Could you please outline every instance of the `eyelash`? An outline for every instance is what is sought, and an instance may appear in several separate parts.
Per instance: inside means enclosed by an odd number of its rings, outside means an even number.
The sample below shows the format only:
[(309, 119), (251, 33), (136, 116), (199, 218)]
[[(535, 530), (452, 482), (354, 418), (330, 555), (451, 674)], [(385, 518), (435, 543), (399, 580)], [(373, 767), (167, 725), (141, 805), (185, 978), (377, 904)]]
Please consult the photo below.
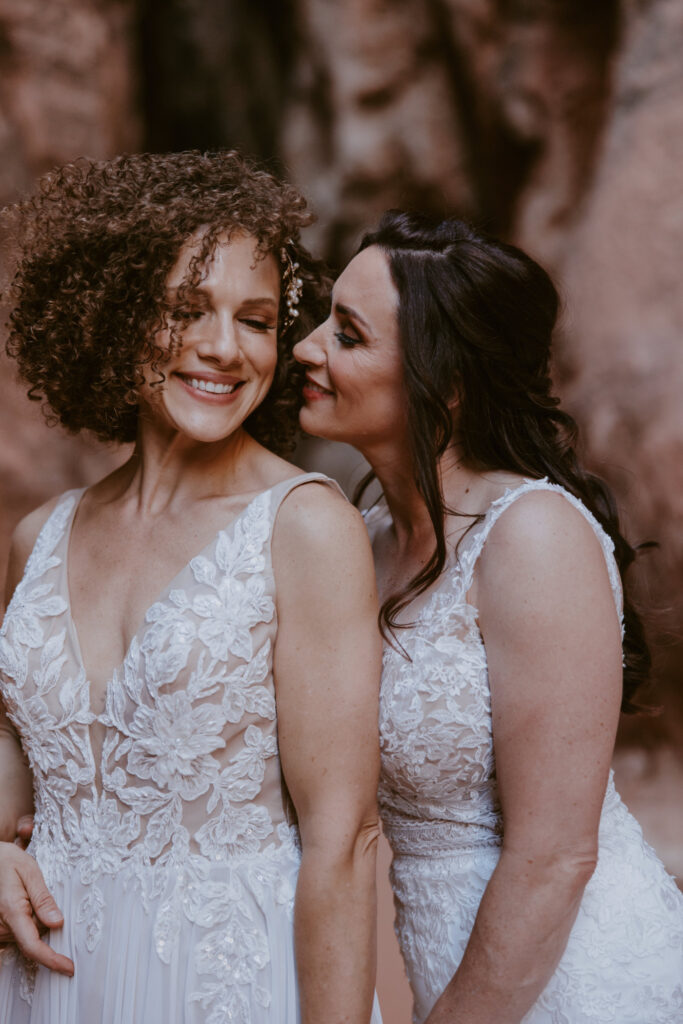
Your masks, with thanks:
[(177, 321), (191, 321), (199, 319), (203, 315), (203, 311), (199, 310), (177, 309), (173, 313), (173, 318)]
[[(204, 310), (181, 310), (174, 311), (174, 319), (178, 321), (189, 322), (196, 321), (204, 315)], [(243, 317), (242, 322), (252, 329), (264, 333), (274, 329), (275, 325), (270, 323)]]
[(360, 339), (351, 337), (342, 331), (335, 332), (335, 336), (339, 342), (343, 347), (352, 348), (360, 343)]
[(270, 323), (245, 318), (241, 321), (251, 328), (264, 333), (274, 329), (275, 325)]

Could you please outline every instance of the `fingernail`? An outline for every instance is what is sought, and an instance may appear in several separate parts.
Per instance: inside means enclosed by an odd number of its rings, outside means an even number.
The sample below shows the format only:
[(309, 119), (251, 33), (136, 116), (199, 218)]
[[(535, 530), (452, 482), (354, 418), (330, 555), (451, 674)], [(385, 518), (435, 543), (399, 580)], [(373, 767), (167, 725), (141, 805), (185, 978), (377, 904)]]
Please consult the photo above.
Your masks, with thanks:
[(46, 911), (44, 917), (49, 921), (54, 923), (61, 921), (62, 917), (61, 912), (54, 910)]

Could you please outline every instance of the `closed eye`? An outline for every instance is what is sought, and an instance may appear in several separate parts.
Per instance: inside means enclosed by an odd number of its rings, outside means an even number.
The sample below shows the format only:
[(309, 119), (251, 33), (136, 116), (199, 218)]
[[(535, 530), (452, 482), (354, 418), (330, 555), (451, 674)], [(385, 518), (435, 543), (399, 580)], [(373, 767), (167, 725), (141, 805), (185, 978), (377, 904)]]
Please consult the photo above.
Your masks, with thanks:
[(275, 323), (248, 318), (242, 318), (241, 322), (252, 329), (261, 332), (267, 332), (275, 329)]
[(348, 348), (351, 348), (361, 343), (361, 339), (349, 335), (342, 331), (335, 332), (335, 336), (341, 345)]
[(172, 313), (173, 318), (177, 321), (188, 322), (194, 321), (200, 319), (204, 314), (204, 310), (196, 308), (175, 308)]

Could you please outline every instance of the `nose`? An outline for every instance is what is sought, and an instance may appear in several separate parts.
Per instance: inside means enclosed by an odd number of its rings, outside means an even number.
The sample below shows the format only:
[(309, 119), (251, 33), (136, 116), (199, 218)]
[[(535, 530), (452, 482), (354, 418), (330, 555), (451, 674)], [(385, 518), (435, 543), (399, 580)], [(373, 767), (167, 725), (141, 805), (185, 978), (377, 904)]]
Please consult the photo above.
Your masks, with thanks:
[(326, 353), (324, 343), (324, 330), (325, 324), (322, 324), (317, 327), (308, 335), (295, 344), (292, 351), (295, 359), (299, 362), (305, 365), (316, 366), (322, 366), (326, 361)]
[(206, 318), (201, 325), (201, 336), (197, 345), (197, 352), (204, 359), (225, 365), (233, 365), (242, 360), (242, 353), (239, 341), (239, 337), (232, 316), (227, 315), (216, 315)]

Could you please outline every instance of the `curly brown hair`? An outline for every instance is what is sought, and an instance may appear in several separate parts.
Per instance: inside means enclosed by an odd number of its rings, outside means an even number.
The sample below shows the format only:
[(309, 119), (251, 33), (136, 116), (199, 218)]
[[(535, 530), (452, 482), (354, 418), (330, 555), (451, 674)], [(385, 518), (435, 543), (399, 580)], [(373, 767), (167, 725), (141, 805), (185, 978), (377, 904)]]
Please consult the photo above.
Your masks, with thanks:
[(323, 318), (331, 284), (322, 263), (313, 259), (300, 240), (300, 229), (313, 219), (300, 192), (234, 151), (191, 152), (124, 155), (108, 161), (77, 160), (43, 176), (34, 195), (3, 211), (13, 225), (17, 248), (16, 271), (5, 299), (11, 303), (7, 352), (17, 360), (21, 377), (30, 385), (29, 398), (43, 402), (48, 422), (60, 422), (70, 433), (86, 429), (103, 441), (130, 442), (137, 436), (137, 391), (143, 380), (143, 369), (151, 364), (161, 385), (168, 353), (155, 344), (156, 333), (169, 322), (164, 285), (185, 241), (202, 228), (201, 251), (192, 261), (184, 289), (197, 286), (220, 236), (242, 230), (256, 238), (258, 255), (273, 253), (281, 266), (281, 248), (286, 245), (303, 285), (298, 317), (292, 325), (286, 322), (286, 302), (280, 301), (277, 374), (266, 398), (244, 424), (255, 439), (280, 454), (292, 448), (300, 402), (299, 374), (291, 353), (292, 346)]

